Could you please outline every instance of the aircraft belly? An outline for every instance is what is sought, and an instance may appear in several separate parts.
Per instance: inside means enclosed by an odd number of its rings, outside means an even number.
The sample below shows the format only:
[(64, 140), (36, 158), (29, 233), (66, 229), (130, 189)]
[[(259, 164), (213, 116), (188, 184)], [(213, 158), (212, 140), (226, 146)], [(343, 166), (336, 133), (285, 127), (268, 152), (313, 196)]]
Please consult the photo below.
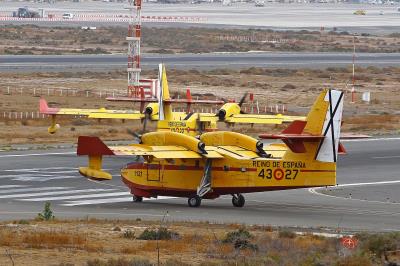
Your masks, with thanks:
[(171, 189), (196, 190), (200, 183), (203, 173), (203, 169), (197, 170), (187, 170), (181, 169), (183, 170), (168, 170), (164, 171), (163, 182), (164, 187)]

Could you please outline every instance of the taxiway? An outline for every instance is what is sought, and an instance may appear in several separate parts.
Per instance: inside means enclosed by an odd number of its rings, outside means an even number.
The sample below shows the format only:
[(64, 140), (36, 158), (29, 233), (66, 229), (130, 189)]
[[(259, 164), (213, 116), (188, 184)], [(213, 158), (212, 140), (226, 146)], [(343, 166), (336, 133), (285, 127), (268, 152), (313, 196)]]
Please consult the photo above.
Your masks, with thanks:
[(131, 160), (127, 158), (106, 158), (104, 167), (110, 170), (114, 177), (111, 182), (99, 182), (86, 179), (78, 174), (77, 167), (86, 164), (86, 158), (78, 158), (73, 149), (16, 151), (12, 152), (0, 152), (0, 220), (12, 220), (24, 218), (34, 218), (43, 208), (44, 202), (50, 201), (56, 217), (73, 218), (98, 217), (112, 219), (129, 219), (133, 218), (152, 219), (159, 219), (168, 211), (168, 220), (201, 221), (254, 224), (264, 224), (280, 226), (317, 227), (343, 228), (353, 230), (368, 230), (385, 231), (400, 230), (400, 193), (399, 154), (400, 137), (369, 139), (343, 142), (349, 154), (339, 158), (337, 182), (341, 185), (333, 188), (321, 188), (246, 194), (246, 204), (244, 208), (234, 208), (231, 203), (231, 197), (225, 197), (215, 200), (204, 200), (200, 208), (191, 208), (187, 206), (187, 200), (183, 198), (164, 198), (147, 200), (142, 203), (133, 203), (128, 190), (120, 180), (118, 168)]

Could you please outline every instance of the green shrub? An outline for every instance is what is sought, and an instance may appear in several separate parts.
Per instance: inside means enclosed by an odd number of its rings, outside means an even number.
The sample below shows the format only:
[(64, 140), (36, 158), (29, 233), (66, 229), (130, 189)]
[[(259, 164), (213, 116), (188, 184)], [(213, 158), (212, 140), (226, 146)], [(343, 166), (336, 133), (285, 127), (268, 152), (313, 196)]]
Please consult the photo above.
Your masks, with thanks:
[(222, 242), (225, 243), (229, 243), (233, 244), (234, 248), (237, 249), (245, 249), (258, 250), (258, 246), (257, 245), (250, 242), (250, 241), (253, 237), (249, 231), (244, 228), (241, 228), (235, 231), (229, 232), (228, 232)]
[(38, 213), (37, 219), (39, 220), (43, 220), (47, 221), (52, 220), (56, 217), (54, 216), (50, 206), (51, 206), (50, 202), (46, 202), (44, 208), (44, 210), (40, 213)]
[(228, 232), (223, 240), (223, 243), (233, 243), (238, 239), (248, 239), (246, 240), (253, 238), (253, 237), (249, 231), (244, 228), (241, 228), (235, 231), (229, 232)]
[(400, 232), (392, 232), (394, 233), (372, 234), (366, 234), (368, 233), (361, 234), (357, 234), (356, 237), (360, 242), (361, 247), (366, 251), (368, 251), (375, 255), (377, 258), (381, 258), (387, 251), (391, 251), (396, 250), (400, 248)]
[(143, 240), (162, 240), (177, 239), (179, 238), (179, 234), (178, 233), (167, 229), (168, 228), (162, 227), (156, 230), (152, 229), (145, 229), (142, 233), (138, 238), (138, 239)]

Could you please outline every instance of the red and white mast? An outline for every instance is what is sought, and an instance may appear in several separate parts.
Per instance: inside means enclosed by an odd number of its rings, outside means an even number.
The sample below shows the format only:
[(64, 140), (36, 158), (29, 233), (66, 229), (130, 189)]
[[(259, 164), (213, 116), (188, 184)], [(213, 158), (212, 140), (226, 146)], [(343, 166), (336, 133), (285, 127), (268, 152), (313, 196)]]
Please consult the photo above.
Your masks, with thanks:
[(353, 48), (352, 65), (352, 81), (351, 98), (351, 103), (354, 103), (355, 101), (355, 55), (356, 57), (355, 50), (355, 35), (353, 35)]
[(128, 30), (128, 35), (126, 39), (128, 43), (128, 66), (127, 70), (128, 74), (128, 91), (127, 93), (129, 97), (140, 97), (140, 90), (141, 92), (140, 83), (140, 74), (141, 70), (140, 63), (140, 49), (141, 27), (141, 12), (142, 0), (128, 0), (129, 6), (127, 7), (130, 12), (130, 16)]

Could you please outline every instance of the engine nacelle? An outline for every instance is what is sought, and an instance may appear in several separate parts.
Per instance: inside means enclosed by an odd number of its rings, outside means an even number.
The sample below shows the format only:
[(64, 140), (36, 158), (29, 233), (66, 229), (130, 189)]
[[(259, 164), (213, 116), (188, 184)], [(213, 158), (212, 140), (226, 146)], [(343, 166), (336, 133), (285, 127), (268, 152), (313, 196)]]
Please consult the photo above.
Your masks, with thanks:
[(217, 114), (220, 121), (224, 121), (225, 119), (226, 118), (236, 114), (240, 114), (241, 109), (239, 105), (236, 103), (226, 103), (219, 109)]
[(176, 145), (185, 147), (192, 151), (198, 152), (199, 153), (206, 154), (205, 148), (205, 144), (199, 140), (190, 136), (179, 133), (166, 131), (160, 132), (153, 132), (144, 134), (141, 138), (142, 143), (149, 146), (153, 145), (157, 146), (172, 145)]
[(144, 114), (147, 114), (151, 116), (156, 115), (158, 114), (159, 110), (159, 104), (157, 103), (149, 103), (146, 107), (144, 112), (146, 113)]
[(216, 132), (211, 132), (205, 133), (200, 136), (200, 141), (204, 143), (205, 145), (210, 146), (236, 146), (245, 148), (245, 149), (253, 151), (263, 156), (266, 154), (263, 148), (263, 143), (249, 136), (235, 132), (223, 131), (218, 131)]

